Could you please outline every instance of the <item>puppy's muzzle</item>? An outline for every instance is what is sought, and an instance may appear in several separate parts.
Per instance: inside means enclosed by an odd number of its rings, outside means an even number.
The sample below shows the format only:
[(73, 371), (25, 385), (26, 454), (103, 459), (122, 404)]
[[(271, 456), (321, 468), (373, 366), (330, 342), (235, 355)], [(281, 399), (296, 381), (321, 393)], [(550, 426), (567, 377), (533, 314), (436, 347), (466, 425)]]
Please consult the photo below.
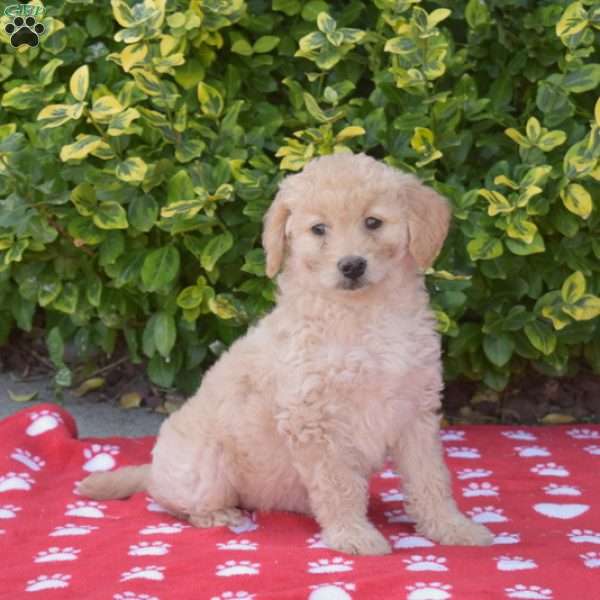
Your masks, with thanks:
[(344, 276), (346, 278), (352, 281), (355, 281), (365, 273), (367, 265), (367, 261), (363, 258), (359, 256), (347, 256), (340, 259), (337, 264), (338, 269)]

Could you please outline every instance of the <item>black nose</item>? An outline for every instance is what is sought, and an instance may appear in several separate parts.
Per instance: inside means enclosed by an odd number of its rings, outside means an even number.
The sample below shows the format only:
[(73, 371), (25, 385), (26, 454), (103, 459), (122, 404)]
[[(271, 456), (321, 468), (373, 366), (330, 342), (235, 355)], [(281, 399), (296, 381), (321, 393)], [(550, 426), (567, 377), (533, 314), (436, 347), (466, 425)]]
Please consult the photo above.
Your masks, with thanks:
[(339, 260), (337, 264), (338, 268), (346, 278), (354, 280), (359, 278), (366, 271), (367, 262), (364, 258), (357, 256), (346, 256)]

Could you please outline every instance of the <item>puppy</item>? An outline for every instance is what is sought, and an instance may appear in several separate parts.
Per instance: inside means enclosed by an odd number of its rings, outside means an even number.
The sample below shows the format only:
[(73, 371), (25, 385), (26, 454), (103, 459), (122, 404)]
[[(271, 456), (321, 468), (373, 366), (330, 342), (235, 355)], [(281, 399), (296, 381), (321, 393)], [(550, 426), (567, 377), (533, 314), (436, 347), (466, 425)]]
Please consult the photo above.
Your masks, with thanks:
[(231, 346), (206, 373), (199, 391), (163, 423), (153, 453), (152, 464), (91, 475), (81, 483), (81, 494), (96, 499), (122, 498), (144, 489), (169, 511), (200, 527), (236, 524), (244, 514), (239, 509), (295, 511), (314, 516), (322, 529), (322, 538), (331, 549), (354, 554), (379, 555), (391, 552), (389, 543), (367, 518), (368, 479), (391, 454), (402, 477), (406, 512), (415, 520), (417, 532), (443, 544), (483, 545), (492, 543), (490, 531), (462, 515), (455, 504), (439, 438), (440, 393), (443, 387), (440, 346), (421, 271), (433, 262), (447, 234), (450, 212), (447, 202), (416, 179), (367, 156), (344, 153), (313, 159), (301, 173), (286, 177), (266, 215), (263, 236), (267, 275), (272, 278), (280, 271), (277, 307)]

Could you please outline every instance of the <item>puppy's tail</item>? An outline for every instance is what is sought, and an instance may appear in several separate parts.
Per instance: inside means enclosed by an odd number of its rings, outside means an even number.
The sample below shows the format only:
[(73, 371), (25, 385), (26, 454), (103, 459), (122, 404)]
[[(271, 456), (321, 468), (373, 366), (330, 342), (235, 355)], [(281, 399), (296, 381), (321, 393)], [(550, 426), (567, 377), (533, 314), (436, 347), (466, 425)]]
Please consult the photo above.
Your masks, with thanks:
[(118, 469), (114, 471), (91, 474), (82, 481), (78, 487), (78, 491), (85, 496), (97, 500), (104, 500), (125, 498), (137, 492), (141, 492), (147, 489), (147, 482), (150, 470), (150, 464), (136, 466), (129, 466)]

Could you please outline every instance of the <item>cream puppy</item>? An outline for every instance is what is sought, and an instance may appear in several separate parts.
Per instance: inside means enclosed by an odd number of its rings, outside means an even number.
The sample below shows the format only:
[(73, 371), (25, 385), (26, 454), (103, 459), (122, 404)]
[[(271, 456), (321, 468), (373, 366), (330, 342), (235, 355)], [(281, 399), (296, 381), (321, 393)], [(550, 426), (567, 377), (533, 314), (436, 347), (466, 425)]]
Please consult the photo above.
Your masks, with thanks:
[(296, 511), (314, 516), (322, 529), (323, 539), (330, 548), (349, 553), (371, 555), (390, 553), (390, 544), (367, 519), (368, 479), (391, 454), (402, 477), (407, 513), (415, 520), (417, 532), (443, 544), (491, 544), (492, 534), (460, 513), (454, 501), (439, 436), (440, 393), (443, 388), (440, 343), (421, 272), (436, 258), (447, 233), (451, 213), (445, 200), (415, 179), (367, 156), (344, 153), (312, 160), (301, 173), (286, 177), (266, 215), (263, 235), (267, 276), (274, 277), (280, 270), (277, 306), (231, 346), (205, 374), (199, 391), (163, 423), (153, 453), (152, 464), (91, 475), (81, 483), (81, 494), (97, 499), (122, 498), (144, 489), (169, 510), (201, 528), (239, 522), (241, 509)]

